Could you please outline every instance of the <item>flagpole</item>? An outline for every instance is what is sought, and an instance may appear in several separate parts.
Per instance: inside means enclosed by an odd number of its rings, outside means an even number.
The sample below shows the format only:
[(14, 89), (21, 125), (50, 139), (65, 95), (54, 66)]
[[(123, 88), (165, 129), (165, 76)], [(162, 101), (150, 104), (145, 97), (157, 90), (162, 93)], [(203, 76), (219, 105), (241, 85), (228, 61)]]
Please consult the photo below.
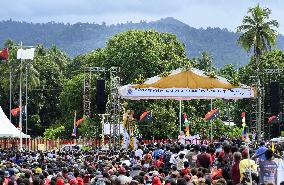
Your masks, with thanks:
[[(20, 114), (19, 118), (20, 117), (19, 121), (20, 137), (20, 150), (22, 150), (22, 58), (21, 56), (20, 63), (20, 88), (19, 95), (19, 99), (20, 103), (19, 101), (20, 107), (19, 107), (20, 109)], [(22, 48), (22, 41), (20, 44), (21, 50)]]
[[(210, 120), (210, 131), (211, 135), (210, 133), (210, 140), (212, 144), (213, 141), (213, 129), (212, 120)], [(212, 112), (213, 106), (213, 101), (211, 98), (211, 105), (210, 103), (211, 110)]]
[(182, 107), (182, 100), (179, 100), (179, 134), (181, 131), (181, 123), (182, 119), (181, 121), (182, 117), (181, 119), (182, 109), (181, 111)]
[[(27, 107), (28, 101), (28, 93), (27, 95), (28, 91), (27, 85), (28, 83), (27, 84), (28, 78), (28, 68), (26, 63), (26, 86), (25, 84), (26, 88), (25, 91), (26, 89), (25, 95), (26, 93), (26, 98), (25, 102), (26, 100), (25, 107), (25, 114), (26, 118), (25, 123), (25, 131), (26, 129), (25, 134), (28, 135), (27, 133), (28, 131), (27, 127), (28, 121), (28, 119)], [(26, 148), (28, 148), (28, 147), (27, 143), (28, 139), (26, 135), (26, 140), (25, 145), (26, 143)]]
[(12, 76), (11, 67), (9, 67), (10, 71), (9, 72), (9, 84), (10, 82), (9, 86), (10, 90), (9, 95), (10, 93), (9, 97), (10, 95), (9, 99), (10, 103), (10, 112), (9, 116), (10, 118), (10, 122), (12, 122), (11, 115), (12, 105), (11, 101), (12, 103), (12, 97), (11, 99), (12, 95), (12, 85), (11, 80), (12, 82)]

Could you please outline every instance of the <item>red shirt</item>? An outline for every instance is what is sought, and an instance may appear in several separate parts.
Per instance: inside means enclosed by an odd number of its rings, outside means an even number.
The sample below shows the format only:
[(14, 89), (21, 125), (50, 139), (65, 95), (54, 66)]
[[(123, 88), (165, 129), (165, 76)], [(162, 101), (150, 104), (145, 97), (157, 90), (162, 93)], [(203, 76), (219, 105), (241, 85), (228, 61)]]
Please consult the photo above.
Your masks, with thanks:
[(239, 182), (240, 184), (240, 174), (239, 165), (240, 161), (238, 161), (234, 163), (232, 167), (231, 174), (233, 182), (234, 185), (238, 184)]

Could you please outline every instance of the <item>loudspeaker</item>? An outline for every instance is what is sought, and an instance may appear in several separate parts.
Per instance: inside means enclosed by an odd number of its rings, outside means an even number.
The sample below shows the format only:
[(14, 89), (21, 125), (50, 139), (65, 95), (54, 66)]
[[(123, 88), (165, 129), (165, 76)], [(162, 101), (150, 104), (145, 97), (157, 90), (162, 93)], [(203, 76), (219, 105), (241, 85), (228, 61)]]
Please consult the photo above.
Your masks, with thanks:
[(277, 115), (279, 113), (280, 107), (280, 86), (279, 82), (271, 82), (270, 85), (270, 103), (271, 111), (272, 115)]
[(106, 109), (106, 102), (105, 85), (105, 80), (101, 79), (97, 79), (96, 84), (96, 91), (97, 89), (96, 100), (97, 112), (98, 114), (102, 114), (105, 113)]

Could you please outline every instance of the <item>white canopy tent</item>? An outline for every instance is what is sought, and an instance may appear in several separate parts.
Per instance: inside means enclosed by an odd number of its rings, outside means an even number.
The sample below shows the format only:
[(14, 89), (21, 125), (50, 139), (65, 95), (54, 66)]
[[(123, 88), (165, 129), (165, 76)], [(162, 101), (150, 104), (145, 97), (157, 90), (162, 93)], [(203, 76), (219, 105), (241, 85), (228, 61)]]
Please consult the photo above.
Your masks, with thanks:
[[(202, 99), (236, 99), (253, 98), (257, 96), (255, 89), (249, 86), (243, 85), (245, 84), (234, 85), (229, 82), (224, 78), (219, 76), (213, 77), (208, 76), (205, 72), (194, 68), (185, 70), (180, 68), (170, 72), (169, 74), (163, 77), (159, 75), (152, 77), (148, 79), (142, 84), (130, 84), (122, 86), (118, 89), (120, 97), (124, 99), (136, 100), (147, 99), (170, 99), (179, 100), (179, 106), (180, 111), (179, 115), (180, 123), (180, 132), (181, 130), (181, 100)], [(211, 124), (211, 134), (212, 132), (212, 122)], [(212, 108), (212, 100), (211, 102), (211, 110)]]
[(30, 138), (30, 136), (25, 134), (18, 129), (12, 124), (3, 111), (2, 107), (0, 105), (0, 138), (20, 138), (21, 135), (23, 139), (24, 138)]
[(165, 77), (155, 76), (147, 80), (142, 84), (131, 84), (125, 85), (119, 88), (119, 93), (122, 99), (128, 99), (136, 100), (145, 99), (171, 99), (180, 100), (203, 99), (215, 99), (219, 98), (230, 99), (235, 99), (252, 98), (256, 96), (256, 94), (253, 88), (242, 84), (235, 86), (229, 83), (226, 79), (219, 76), (215, 78), (210, 77), (206, 75), (203, 71), (197, 69), (193, 69), (187, 70), (178, 69), (171, 71), (169, 75)]

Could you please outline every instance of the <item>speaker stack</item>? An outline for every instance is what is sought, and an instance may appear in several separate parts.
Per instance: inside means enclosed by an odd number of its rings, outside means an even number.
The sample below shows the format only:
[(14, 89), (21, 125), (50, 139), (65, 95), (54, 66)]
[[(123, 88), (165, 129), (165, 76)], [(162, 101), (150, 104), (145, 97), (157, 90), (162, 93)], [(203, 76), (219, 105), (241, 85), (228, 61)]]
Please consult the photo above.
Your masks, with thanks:
[[(279, 114), (280, 110), (280, 83), (278, 82), (271, 82), (270, 85), (270, 101), (271, 115), (277, 116)], [(278, 137), (280, 135), (281, 129), (279, 123), (271, 125), (271, 138)]]
[(96, 84), (96, 91), (97, 89), (96, 99), (97, 113), (100, 114), (104, 114), (106, 110), (106, 102), (105, 85), (105, 80), (103, 79), (97, 79)]
[(271, 114), (273, 115), (277, 115), (279, 113), (280, 109), (280, 86), (279, 82), (271, 82), (270, 85), (270, 100)]

